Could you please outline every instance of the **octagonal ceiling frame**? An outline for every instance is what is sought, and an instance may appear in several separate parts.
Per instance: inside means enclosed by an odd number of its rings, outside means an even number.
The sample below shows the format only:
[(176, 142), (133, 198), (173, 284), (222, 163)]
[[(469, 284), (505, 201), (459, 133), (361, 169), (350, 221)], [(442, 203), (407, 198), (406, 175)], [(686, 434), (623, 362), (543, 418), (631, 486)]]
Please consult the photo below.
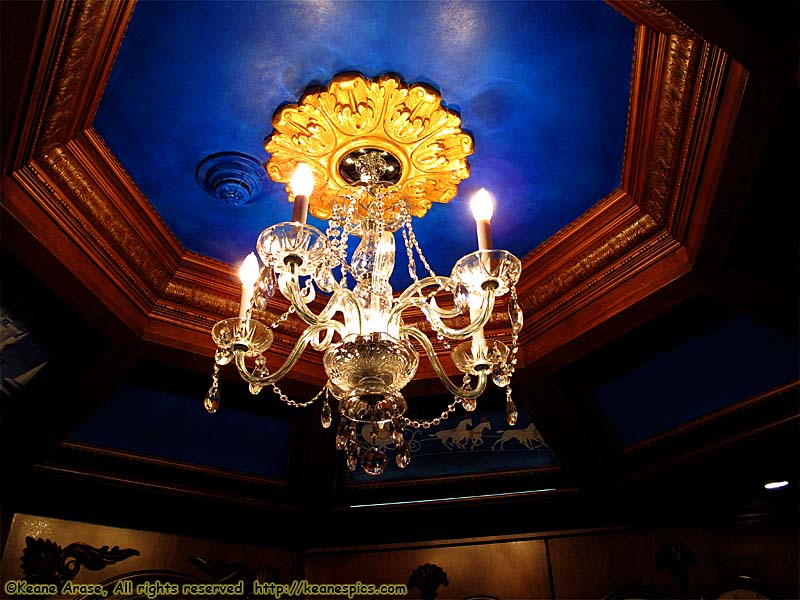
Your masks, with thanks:
[[(723, 199), (718, 190), (750, 72), (718, 47), (700, 37), (660, 5), (647, 1), (613, 3), (637, 25), (622, 185), (525, 257), (519, 293), (527, 321), (521, 337), (524, 365), (522, 378), (549, 372), (617, 336), (699, 289), (719, 252), (708, 243), (709, 231), (718, 239), (730, 234), (747, 185), (727, 189)], [(89, 321), (121, 339), (211, 357), (214, 347), (208, 332), (215, 321), (236, 312), (239, 287), (234, 267), (184, 249), (91, 125), (134, 6), (131, 2), (86, 1), (48, 4), (26, 94), (19, 113), (3, 178), (2, 209), (6, 244), (38, 273), (58, 268), (64, 276), (51, 285)], [(271, 359), (275, 363), (289, 352), (300, 326), (290, 322), (278, 329)], [(295, 369), (294, 376), (322, 384), (325, 378), (316, 359), (306, 357)], [(507, 315), (495, 318), (489, 336), (507, 333)], [(278, 316), (289, 304), (278, 301), (267, 318)], [(433, 371), (421, 369), (421, 376), (433, 377)]]

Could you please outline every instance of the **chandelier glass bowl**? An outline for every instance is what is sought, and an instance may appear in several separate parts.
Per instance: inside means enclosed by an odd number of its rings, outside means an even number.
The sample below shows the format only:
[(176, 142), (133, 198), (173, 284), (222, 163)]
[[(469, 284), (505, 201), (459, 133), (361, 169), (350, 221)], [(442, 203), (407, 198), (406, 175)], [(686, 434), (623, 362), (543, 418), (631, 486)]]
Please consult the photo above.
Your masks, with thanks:
[[(460, 406), (471, 411), (490, 380), (505, 389), (508, 424), (517, 422), (509, 384), (517, 362), (517, 342), (523, 319), (514, 288), (522, 271), (520, 260), (508, 252), (492, 248), (490, 225), (493, 200), (484, 190), (473, 199), (480, 248), (458, 260), (447, 277), (432, 271), (413, 232), (412, 217), (422, 217), (432, 201), (447, 202), (456, 194), (458, 182), (469, 176), (465, 157), (472, 152), (472, 138), (461, 130), (459, 116), (441, 106), (441, 98), (426, 86), (407, 86), (394, 76), (372, 80), (356, 74), (334, 78), (327, 90), (305, 96), (298, 105), (289, 105), (277, 111), (266, 147), (272, 155), (266, 171), (274, 180), (287, 182), (293, 208), (292, 220), (266, 228), (255, 243), (260, 261), (252, 253), (241, 267), (242, 293), (239, 316), (218, 322), (211, 332), (217, 347), (212, 385), (205, 399), (206, 410), (214, 413), (219, 406), (219, 367), (233, 362), (254, 395), (269, 385), (286, 404), (304, 407), (321, 398), (322, 427), (332, 426), (332, 403), (339, 409), (336, 448), (345, 452), (348, 469), (354, 470), (359, 462), (369, 475), (381, 475), (388, 462), (385, 445), (376, 440), (391, 438), (397, 465), (405, 469), (412, 459), (405, 435), (409, 429), (436, 426)], [(414, 378), (423, 353), (454, 401), (438, 417), (425, 421), (407, 418), (403, 389)], [(317, 396), (306, 402), (292, 401), (275, 385), (288, 373), (308, 346), (319, 352), (328, 381)], [(270, 349), (274, 330), (293, 314), (306, 325), (284, 363), (272, 373), (267, 369), (265, 353)], [(509, 294), (510, 345), (485, 338), (483, 328), (491, 318), (497, 298)], [(402, 243), (411, 283), (403, 292), (394, 292), (390, 280), (396, 261), (396, 231)], [(289, 302), (289, 310), (269, 326), (256, 318), (277, 291)], [(451, 360), (462, 376), (460, 384), (450, 380), (430, 337), (450, 348), (450, 341), (460, 342), (451, 351)], [(325, 233), (305, 222), (308, 211), (328, 221)], [(404, 315), (424, 315), (425, 327), (405, 322)], [(362, 455), (358, 433), (373, 442)], [(349, 259), (347, 251), (352, 238), (361, 239)]]

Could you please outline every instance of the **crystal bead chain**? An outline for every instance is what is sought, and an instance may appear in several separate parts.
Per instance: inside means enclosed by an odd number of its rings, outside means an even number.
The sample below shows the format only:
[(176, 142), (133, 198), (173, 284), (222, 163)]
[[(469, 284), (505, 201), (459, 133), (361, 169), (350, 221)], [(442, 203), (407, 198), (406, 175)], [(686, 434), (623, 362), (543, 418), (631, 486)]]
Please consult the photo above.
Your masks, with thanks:
[(294, 306), (290, 305), (288, 309), (277, 319), (270, 324), (270, 328), (276, 329), (283, 323), (287, 320), (290, 315), (296, 313)]
[(207, 412), (212, 414), (217, 412), (220, 403), (219, 380), (218, 376), (219, 372), (219, 366), (216, 361), (214, 363), (212, 377), (212, 384), (204, 399), (204, 407)]
[[(477, 405), (477, 398), (465, 398), (457, 396), (453, 398), (460, 401), (465, 411), (472, 412), (476, 409)], [(462, 390), (466, 392), (472, 390), (471, 379), (470, 374), (464, 374), (462, 381)]]
[(302, 408), (311, 405), (325, 393), (327, 386), (323, 387), (311, 400), (304, 402), (298, 402), (289, 398), (276, 384), (272, 384), (272, 390), (279, 398), (283, 402), (290, 406)]
[[(336, 265), (340, 263), (339, 251), (341, 232), (340, 226), (342, 214), (341, 204), (334, 203), (332, 207), (333, 211), (326, 230), (326, 235), (329, 241), (330, 251), (331, 258), (336, 258)], [(328, 265), (333, 268), (334, 262), (329, 257)]]
[(339, 252), (339, 259), (341, 270), (341, 281), (343, 286), (346, 286), (346, 281), (347, 273), (351, 273), (351, 269), (347, 262), (347, 251), (350, 233), (354, 230), (353, 221), (353, 215), (355, 211), (356, 201), (355, 196), (348, 197), (349, 201), (344, 219), (341, 225)]
[[(515, 326), (513, 318), (511, 320), (511, 333), (512, 333), (510, 358), (507, 369), (508, 382), (505, 387), (506, 401), (506, 409), (507, 421), (510, 426), (516, 425), (518, 414), (517, 408), (512, 398), (512, 393), (511, 380), (514, 374), (518, 360), (517, 356), (519, 349), (518, 343), (519, 333), (519, 329)], [(519, 309), (516, 286), (515, 285), (510, 288), (510, 298), (509, 302), (510, 314)]]
[(408, 260), (408, 271), (411, 278), (414, 283), (418, 282), (418, 278), (416, 270), (416, 263), (413, 254), (413, 249), (409, 238), (408, 231), (410, 228), (411, 218), (406, 205), (401, 208), (401, 215), (403, 222), (401, 227), (401, 231)]
[(410, 217), (408, 223), (409, 236), (411, 243), (413, 247), (416, 251), (418, 255), (420, 260), (430, 275), (430, 276), (435, 277), (436, 275), (426, 259), (418, 242), (412, 227)]
[[(519, 332), (512, 324), (511, 335), (511, 352), (509, 364), (509, 371), (508, 373), (509, 379), (513, 376), (518, 360), (518, 354), (519, 348), (518, 344)], [(510, 306), (517, 306), (518, 300), (516, 287), (515, 285), (510, 288)]]
[(446, 410), (442, 412), (440, 416), (430, 420), (421, 421), (417, 420), (412, 420), (406, 417), (401, 418), (403, 425), (411, 427), (415, 429), (423, 428), (424, 429), (428, 429), (432, 426), (438, 426), (443, 421), (447, 420), (453, 412), (455, 412), (457, 406), (462, 402), (462, 398), (455, 398), (453, 402), (448, 405)]

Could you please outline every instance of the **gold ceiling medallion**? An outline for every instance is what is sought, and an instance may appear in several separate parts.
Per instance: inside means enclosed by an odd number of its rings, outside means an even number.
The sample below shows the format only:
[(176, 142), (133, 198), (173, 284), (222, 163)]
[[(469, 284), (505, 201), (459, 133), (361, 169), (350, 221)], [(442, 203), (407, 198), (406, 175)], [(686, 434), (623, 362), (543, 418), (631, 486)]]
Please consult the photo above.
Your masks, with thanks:
[(273, 117), (273, 131), (264, 144), (271, 157), (265, 168), (274, 181), (288, 184), (299, 163), (306, 163), (314, 174), (315, 187), (309, 201), (309, 211), (318, 218), (329, 219), (332, 214), (332, 203), (343, 188), (357, 182), (355, 171), (350, 167), (361, 151), (378, 150), (385, 158), (386, 182), (396, 185), (408, 201), (410, 215), (423, 217), (433, 202), (447, 203), (455, 197), (459, 183), (470, 175), (466, 157), (473, 153), (473, 138), (462, 130), (459, 115), (441, 105), (441, 95), (424, 84), (405, 84), (397, 75), (369, 79), (360, 74), (347, 73), (335, 77), (326, 90), (305, 95), (298, 104), (287, 105), (277, 110)]

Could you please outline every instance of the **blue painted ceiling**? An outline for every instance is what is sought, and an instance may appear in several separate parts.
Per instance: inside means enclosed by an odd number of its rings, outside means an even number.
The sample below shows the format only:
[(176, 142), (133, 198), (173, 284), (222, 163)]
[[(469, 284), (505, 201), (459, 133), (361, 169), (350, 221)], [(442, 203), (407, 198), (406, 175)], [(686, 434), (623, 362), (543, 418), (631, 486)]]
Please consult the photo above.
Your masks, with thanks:
[(235, 264), (251, 251), (262, 228), (289, 218), (291, 210), (283, 186), (269, 181), (257, 203), (230, 207), (206, 194), (194, 181), (198, 161), (215, 152), (236, 151), (267, 161), (262, 141), (271, 131), (271, 114), (283, 103), (296, 101), (309, 84), (327, 84), (336, 73), (355, 70), (372, 77), (389, 71), (398, 73), (408, 82), (426, 82), (441, 90), (446, 105), (461, 112), (464, 127), (474, 135), (476, 152), (469, 160), (472, 174), (450, 205), (436, 205), (414, 228), (436, 272), (448, 273), (455, 259), (475, 249), (474, 226), (465, 199), (482, 186), (495, 193), (497, 207), (493, 224), (495, 244), (523, 256), (618, 186), (623, 155), (634, 25), (601, 2), (337, 2), (319, 0), (307, 2), (142, 2), (136, 7), (93, 125), (186, 249)]
[(288, 420), (243, 411), (229, 403), (218, 414), (210, 415), (199, 404), (197, 398), (190, 395), (176, 393), (159, 388), (126, 382), (119, 386), (108, 400), (70, 434), (69, 440), (139, 454), (282, 480), (286, 479), (288, 463), (289, 425)]
[[(767, 391), (771, 388), (797, 380), (800, 375), (800, 347), (796, 336), (743, 315), (736, 315), (709, 303), (695, 302), (673, 309), (641, 330), (630, 334), (592, 356), (602, 374), (592, 391), (592, 396), (604, 414), (611, 430), (620, 444), (627, 447), (712, 412)], [(671, 330), (665, 334), (652, 336), (648, 334), (665, 327)]]

